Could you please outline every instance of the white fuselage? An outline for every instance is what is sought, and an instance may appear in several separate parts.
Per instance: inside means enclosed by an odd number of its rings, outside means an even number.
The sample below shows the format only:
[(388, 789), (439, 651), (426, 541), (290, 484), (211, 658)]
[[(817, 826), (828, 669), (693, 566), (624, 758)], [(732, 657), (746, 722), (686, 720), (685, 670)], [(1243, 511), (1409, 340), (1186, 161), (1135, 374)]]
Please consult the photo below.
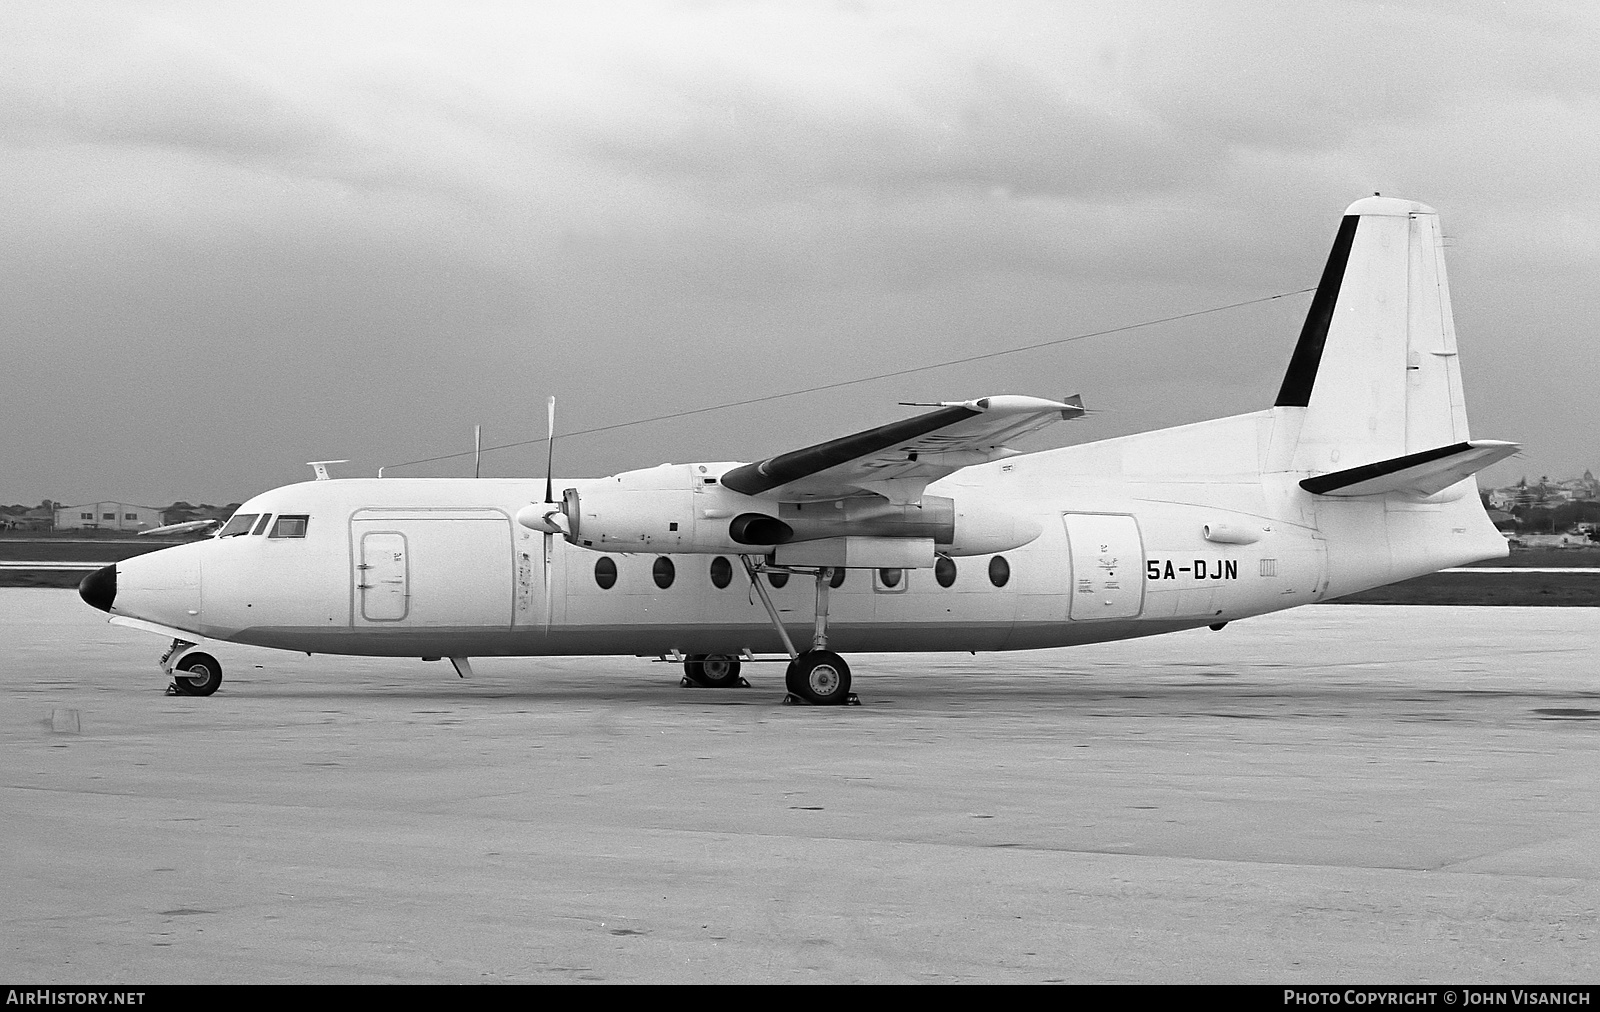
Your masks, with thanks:
[[(830, 596), (829, 645), (840, 652), (1022, 649), (1112, 640), (1224, 622), (1317, 601), (1506, 552), (1468, 480), (1426, 500), (1396, 495), (1337, 500), (1305, 492), (1284, 456), (1300, 420), (1295, 409), (1275, 409), (965, 468), (927, 489), (974, 513), (997, 512), (1036, 521), (1043, 532), (1029, 543), (994, 555), (958, 557), (936, 569), (852, 569)], [(413, 657), (600, 654), (725, 654), (782, 652), (780, 641), (736, 554), (599, 553), (529, 529), (514, 519), (526, 505), (544, 501), (543, 479), (344, 479), (287, 485), (252, 498), (239, 513), (308, 516), (303, 537), (271, 537), (270, 530), (175, 547), (120, 563), (113, 613), (202, 638), (313, 652)], [(813, 620), (815, 581), (798, 573), (769, 592), (793, 637), (808, 640)], [(613, 479), (558, 481), (583, 492)], [(615, 567), (614, 583), (597, 578), (597, 567)]]

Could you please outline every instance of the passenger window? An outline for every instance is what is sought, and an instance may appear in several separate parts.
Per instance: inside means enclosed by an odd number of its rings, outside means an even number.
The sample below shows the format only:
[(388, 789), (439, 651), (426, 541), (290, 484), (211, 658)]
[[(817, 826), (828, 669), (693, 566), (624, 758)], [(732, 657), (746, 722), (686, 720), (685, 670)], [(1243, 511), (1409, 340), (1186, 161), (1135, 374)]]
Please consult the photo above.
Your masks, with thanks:
[(260, 519), (252, 531), (252, 535), (260, 535), (265, 532), (273, 514), (267, 514), (262, 514)]
[(617, 581), (618, 570), (614, 560), (609, 557), (603, 556), (595, 563), (595, 579), (598, 586), (603, 590), (610, 590)]
[(896, 568), (883, 568), (878, 570), (878, 576), (880, 581), (885, 588), (892, 589), (899, 587), (904, 577), (903, 570)]
[(249, 534), (260, 514), (235, 514), (216, 536), (222, 538)]
[(305, 538), (309, 519), (309, 515), (280, 515), (269, 534), (269, 538)]
[(780, 589), (786, 585), (789, 580), (790, 573), (782, 571), (772, 571), (767, 574), (768, 581), (773, 588)]
[(957, 579), (957, 567), (953, 560), (941, 555), (937, 560), (934, 568), (936, 580), (941, 587), (950, 588)]
[(675, 566), (671, 559), (663, 556), (656, 559), (653, 565), (652, 575), (655, 583), (660, 589), (669, 589), (675, 578)]
[(843, 586), (848, 571), (842, 567), (836, 567), (833, 570), (829, 585), (831, 589), (837, 589)]
[(988, 574), (992, 584), (998, 588), (1003, 587), (1008, 583), (1011, 573), (1009, 564), (1003, 556), (996, 556), (989, 561)]
[(725, 589), (731, 584), (733, 573), (731, 563), (726, 557), (717, 556), (710, 564), (710, 578), (714, 586), (719, 589)]

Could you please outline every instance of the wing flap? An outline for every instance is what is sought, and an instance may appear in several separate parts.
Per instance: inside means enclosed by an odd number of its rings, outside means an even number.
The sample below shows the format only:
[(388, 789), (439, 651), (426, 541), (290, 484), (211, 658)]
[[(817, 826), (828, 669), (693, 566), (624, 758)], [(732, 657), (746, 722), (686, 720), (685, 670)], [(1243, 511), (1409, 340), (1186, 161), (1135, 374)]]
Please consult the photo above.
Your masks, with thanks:
[(1299, 484), (1311, 493), (1337, 497), (1354, 497), (1398, 492), (1421, 496), (1433, 495), (1520, 450), (1520, 444), (1493, 440), (1476, 440), (1449, 445), (1302, 480)]

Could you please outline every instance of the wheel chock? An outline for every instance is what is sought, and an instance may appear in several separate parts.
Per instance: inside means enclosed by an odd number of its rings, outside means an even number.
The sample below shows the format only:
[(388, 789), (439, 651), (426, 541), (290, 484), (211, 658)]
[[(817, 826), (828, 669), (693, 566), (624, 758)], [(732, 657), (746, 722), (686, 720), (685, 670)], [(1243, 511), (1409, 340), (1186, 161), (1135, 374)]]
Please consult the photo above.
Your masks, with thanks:
[[(716, 688), (716, 686), (704, 686), (691, 680), (687, 676), (683, 676), (680, 680), (680, 688)], [(743, 676), (739, 676), (738, 681), (735, 685), (723, 686), (723, 688), (752, 688), (751, 684)]]
[[(816, 705), (792, 693), (786, 693), (780, 705), (802, 705), (807, 706)], [(852, 692), (847, 694), (845, 701), (840, 705), (849, 706), (858, 706), (862, 705), (857, 693)]]

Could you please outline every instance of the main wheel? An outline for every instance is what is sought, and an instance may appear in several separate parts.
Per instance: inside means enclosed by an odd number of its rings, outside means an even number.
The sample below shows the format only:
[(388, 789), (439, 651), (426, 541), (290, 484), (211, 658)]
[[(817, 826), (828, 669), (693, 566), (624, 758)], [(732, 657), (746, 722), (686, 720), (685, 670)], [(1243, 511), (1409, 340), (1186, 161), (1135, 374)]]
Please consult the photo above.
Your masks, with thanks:
[(839, 655), (827, 650), (814, 650), (803, 653), (789, 665), (786, 676), (786, 685), (790, 693), (814, 705), (843, 705), (848, 701), (851, 678), (849, 667)]
[(180, 694), (194, 696), (208, 696), (216, 692), (222, 681), (222, 667), (214, 657), (201, 651), (185, 655), (174, 668), (174, 684)]
[(741, 666), (740, 662), (727, 655), (714, 654), (710, 655), (693, 655), (684, 661), (686, 678), (703, 687), (733, 687), (738, 685)]

